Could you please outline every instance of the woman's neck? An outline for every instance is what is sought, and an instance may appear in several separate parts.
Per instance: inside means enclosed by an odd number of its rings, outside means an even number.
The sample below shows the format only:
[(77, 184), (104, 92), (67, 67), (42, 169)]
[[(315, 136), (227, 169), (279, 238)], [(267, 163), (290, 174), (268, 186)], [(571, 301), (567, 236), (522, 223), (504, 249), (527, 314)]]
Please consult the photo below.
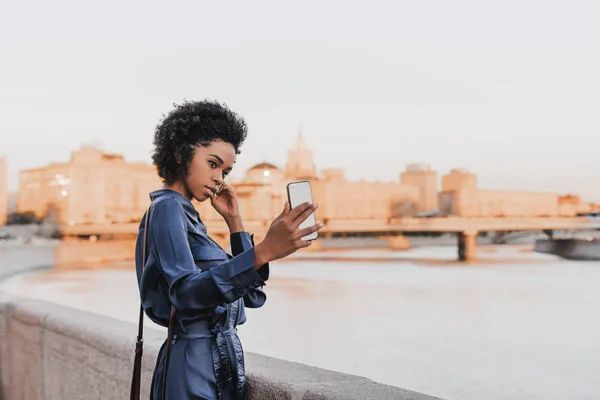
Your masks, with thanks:
[(178, 181), (170, 185), (163, 185), (163, 188), (166, 189), (174, 191), (179, 193), (191, 201), (192, 200), (192, 196), (191, 194), (184, 183), (180, 181)]

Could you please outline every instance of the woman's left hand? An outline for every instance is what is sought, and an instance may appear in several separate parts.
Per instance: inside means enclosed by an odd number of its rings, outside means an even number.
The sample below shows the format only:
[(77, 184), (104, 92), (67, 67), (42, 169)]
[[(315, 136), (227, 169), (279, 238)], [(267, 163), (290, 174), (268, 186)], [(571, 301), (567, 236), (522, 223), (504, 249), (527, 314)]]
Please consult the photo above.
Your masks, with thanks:
[(219, 189), (216, 194), (211, 197), (211, 204), (215, 209), (223, 218), (228, 219), (238, 218), (240, 215), (238, 205), (237, 197), (234, 190), (225, 183), (222, 183)]

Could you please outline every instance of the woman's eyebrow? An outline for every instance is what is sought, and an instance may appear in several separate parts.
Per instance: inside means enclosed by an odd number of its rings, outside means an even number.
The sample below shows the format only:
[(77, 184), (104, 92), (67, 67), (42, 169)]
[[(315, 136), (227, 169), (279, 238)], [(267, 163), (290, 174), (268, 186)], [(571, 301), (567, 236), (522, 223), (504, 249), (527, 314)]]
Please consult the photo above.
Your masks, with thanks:
[(209, 156), (213, 156), (214, 157), (222, 164), (224, 164), (224, 162), (222, 158), (217, 155), (213, 154), (209, 154)]

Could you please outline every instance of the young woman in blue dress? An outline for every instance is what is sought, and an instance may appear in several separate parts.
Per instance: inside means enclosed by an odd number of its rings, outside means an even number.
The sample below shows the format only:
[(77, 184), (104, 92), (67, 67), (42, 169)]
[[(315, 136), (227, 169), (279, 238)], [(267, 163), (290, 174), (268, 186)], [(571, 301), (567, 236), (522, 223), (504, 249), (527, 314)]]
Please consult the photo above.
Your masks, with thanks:
[[(256, 308), (263, 306), (267, 297), (262, 288), (269, 277), (269, 262), (285, 257), (312, 243), (301, 238), (322, 228), (322, 223), (300, 230), (299, 225), (317, 208), (316, 204), (306, 203), (292, 209), (287, 203), (279, 216), (273, 220), (263, 241), (255, 245), (251, 234), (245, 231), (234, 190), (224, 182), (231, 171), (247, 134), (247, 125), (241, 117), (219, 102), (201, 101), (178, 104), (158, 125), (155, 131), (153, 161), (164, 184), (163, 188), (150, 193), (151, 206), (140, 223), (136, 248), (136, 269), (143, 312), (155, 323), (170, 328), (172, 338), (163, 344), (158, 355), (152, 380), (151, 400), (245, 399), (246, 385), (243, 350), (235, 328), (246, 321), (245, 307)], [(230, 231), (231, 255), (211, 239), (201, 218), (192, 203), (193, 198), (200, 202), (208, 201), (224, 219)]]

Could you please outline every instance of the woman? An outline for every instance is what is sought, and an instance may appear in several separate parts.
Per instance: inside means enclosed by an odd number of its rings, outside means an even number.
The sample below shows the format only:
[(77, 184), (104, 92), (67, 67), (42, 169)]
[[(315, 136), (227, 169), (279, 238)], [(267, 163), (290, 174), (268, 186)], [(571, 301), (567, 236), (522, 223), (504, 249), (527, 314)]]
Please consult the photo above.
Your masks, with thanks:
[[(136, 248), (136, 267), (142, 306), (147, 316), (160, 325), (168, 327), (172, 306), (174, 310), (174, 326), (164, 388), (167, 399), (179, 400), (204, 399), (241, 399), (245, 397), (246, 384), (243, 352), (235, 327), (246, 322), (244, 307), (257, 308), (265, 304), (266, 296), (262, 289), (269, 275), (269, 262), (286, 256), (311, 244), (299, 238), (321, 229), (322, 224), (300, 230), (299, 226), (316, 208), (316, 204), (303, 204), (290, 211), (288, 203), (282, 212), (272, 223), (263, 241), (254, 247), (252, 235), (245, 232), (234, 191), (223, 181), (232, 169), (248, 130), (244, 120), (225, 106), (216, 102), (202, 101), (176, 105), (155, 130), (153, 160), (164, 183), (163, 189), (152, 192), (147, 233), (141, 221)], [(209, 200), (214, 208), (224, 219), (230, 231), (231, 256), (208, 236), (206, 228), (192, 203), (192, 199), (202, 202)], [(165, 341), (159, 352), (152, 381), (151, 400), (162, 400), (166, 345)]]

